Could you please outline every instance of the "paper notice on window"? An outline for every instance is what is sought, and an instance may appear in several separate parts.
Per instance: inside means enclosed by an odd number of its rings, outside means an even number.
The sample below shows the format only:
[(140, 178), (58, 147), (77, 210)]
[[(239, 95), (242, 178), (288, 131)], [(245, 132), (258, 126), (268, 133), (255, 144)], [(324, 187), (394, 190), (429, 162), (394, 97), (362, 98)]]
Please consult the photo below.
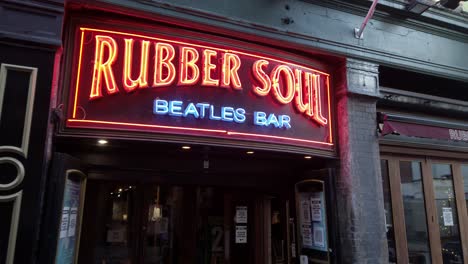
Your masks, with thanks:
[(324, 229), (321, 227), (316, 227), (314, 226), (313, 234), (314, 242), (313, 240), (314, 246), (319, 247), (324, 247), (325, 245)]
[(321, 198), (310, 198), (311, 207), (312, 213), (312, 221), (317, 222), (321, 222), (322, 220), (322, 203)]
[(300, 264), (308, 264), (308, 256), (306, 255), (301, 255), (300, 258)]
[(236, 211), (235, 222), (238, 223), (243, 223), (243, 224), (247, 223), (247, 206), (236, 206)]
[(67, 237), (68, 228), (69, 224), (70, 212), (70, 208), (68, 207), (63, 207), (62, 214), (60, 229), (60, 233), (59, 238), (63, 238)]
[(305, 247), (310, 247), (313, 245), (312, 230), (310, 225), (303, 225), (302, 228), (301, 232), (303, 245)]
[(67, 236), (70, 237), (74, 236), (76, 231), (76, 224), (77, 219), (78, 209), (77, 207), (72, 207), (70, 211), (69, 223), (68, 228)]
[(243, 244), (247, 243), (247, 226), (236, 226), (235, 239), (235, 243), (238, 244)]
[(309, 200), (301, 200), (301, 216), (302, 224), (304, 225), (308, 225), (311, 223), (310, 208), (310, 204)]
[(453, 226), (454, 224), (453, 219), (452, 208), (448, 207), (442, 207), (443, 217), (444, 226)]

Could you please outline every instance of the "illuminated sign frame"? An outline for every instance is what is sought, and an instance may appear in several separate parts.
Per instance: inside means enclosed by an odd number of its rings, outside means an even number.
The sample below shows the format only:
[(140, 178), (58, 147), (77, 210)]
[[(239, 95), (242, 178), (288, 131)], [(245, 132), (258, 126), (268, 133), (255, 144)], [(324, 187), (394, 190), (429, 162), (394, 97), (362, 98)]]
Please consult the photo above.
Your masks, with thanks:
[[(316, 148), (326, 150), (334, 150), (334, 144), (332, 126), (330, 74), (298, 63), (240, 49), (208, 44), (199, 40), (191, 42), (187, 39), (169, 37), (163, 34), (156, 36), (131, 32), (87, 27), (80, 27), (76, 58), (77, 64), (69, 96), (69, 109), (65, 127), (148, 132), (245, 140)], [(207, 96), (200, 102), (194, 102), (189, 97), (184, 101), (174, 97), (160, 98), (153, 93), (153, 116), (158, 115), (175, 119), (179, 117), (177, 121), (156, 122), (145, 120), (129, 119), (121, 114), (114, 118), (108, 113), (100, 116), (101, 112), (113, 108), (105, 107), (104, 101), (128, 95), (134, 97), (141, 96), (138, 91), (164, 91), (168, 96), (167, 88), (178, 89), (178, 87), (189, 87), (202, 93), (206, 93), (204, 89), (219, 89), (227, 93), (235, 91), (251, 95), (257, 98), (244, 98), (234, 106), (222, 106), (226, 97), (221, 101), (206, 101)], [(209, 111), (209, 120), (219, 120), (244, 125), (247, 114), (250, 119), (249, 128), (225, 127), (228, 125), (199, 125), (193, 122), (194, 118), (199, 118), (204, 110)], [(243, 109), (242, 103), (269, 97), (264, 103), (268, 111), (262, 108), (257, 111)], [(310, 125), (310, 129), (303, 124), (297, 130), (286, 135), (282, 132), (292, 127), (292, 121), (297, 125), (299, 116)], [(245, 73), (245, 69), (241, 68), (245, 61), (250, 65), (250, 75)], [(287, 109), (285, 114), (272, 113), (276, 108)], [(181, 117), (188, 117), (193, 120), (189, 124), (184, 124)], [(135, 45), (139, 40), (139, 52), (134, 56)], [(154, 72), (149, 71), (150, 58), (153, 62)], [(302, 137), (290, 136), (298, 131), (302, 133)], [(220, 112), (217, 117), (214, 113), (216, 106)], [(94, 108), (93, 104), (101, 104), (100, 109)], [(241, 82), (248, 83), (250, 87), (243, 86)], [(139, 74), (135, 75), (135, 69), (139, 69)], [(118, 51), (124, 46), (124, 52)], [(309, 138), (309, 134), (317, 138)], [(267, 130), (262, 127), (272, 128)], [(147, 109), (141, 111), (147, 113)]]

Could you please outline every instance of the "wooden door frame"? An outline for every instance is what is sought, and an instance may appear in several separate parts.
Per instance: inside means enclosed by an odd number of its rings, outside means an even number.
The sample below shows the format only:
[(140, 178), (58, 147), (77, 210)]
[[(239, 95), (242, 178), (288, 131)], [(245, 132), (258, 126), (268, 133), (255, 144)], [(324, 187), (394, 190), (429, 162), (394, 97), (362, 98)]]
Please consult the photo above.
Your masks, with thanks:
[(392, 210), (393, 228), (394, 233), (396, 254), (397, 259), (397, 263), (407, 263), (409, 260), (408, 249), (406, 237), (406, 228), (396, 228), (394, 226), (405, 227), (404, 209), (403, 200), (401, 189), (401, 182), (400, 171), (398, 168), (398, 162), (394, 159), (387, 159), (388, 179), (390, 191), (391, 199)]
[[(455, 162), (453, 168), (452, 167), (453, 172), (454, 188), (459, 219), (459, 223), (461, 236), (463, 255), (464, 263), (468, 263), (468, 226), (465, 224), (468, 224), (468, 212), (464, 192), (464, 181), (461, 168), (463, 164), (464, 165), (468, 166), (468, 161), (464, 162)], [(465, 241), (465, 243), (462, 242)]]

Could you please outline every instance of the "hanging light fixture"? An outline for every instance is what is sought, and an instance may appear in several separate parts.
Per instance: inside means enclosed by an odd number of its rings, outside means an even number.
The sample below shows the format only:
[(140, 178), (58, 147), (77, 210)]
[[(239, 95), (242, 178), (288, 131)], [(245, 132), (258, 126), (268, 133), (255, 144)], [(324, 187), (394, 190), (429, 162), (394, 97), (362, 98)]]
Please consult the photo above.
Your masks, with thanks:
[(155, 204), (151, 213), (151, 221), (160, 221), (162, 217), (162, 207), (161, 207), (159, 199), (160, 195), (160, 188), (158, 184), (157, 189), (157, 191)]

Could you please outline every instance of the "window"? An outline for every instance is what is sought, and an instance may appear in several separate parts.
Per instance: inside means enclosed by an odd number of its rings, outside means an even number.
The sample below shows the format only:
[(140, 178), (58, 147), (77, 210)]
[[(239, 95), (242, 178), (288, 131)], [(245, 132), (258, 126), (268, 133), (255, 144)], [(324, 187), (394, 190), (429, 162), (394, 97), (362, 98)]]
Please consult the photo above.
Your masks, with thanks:
[(384, 156), (381, 163), (384, 203), (386, 215), (387, 237), (389, 252), (389, 262), (418, 264), (439, 263), (449, 264), (460, 263), (468, 263), (468, 212), (466, 208), (468, 204), (468, 164), (461, 164), (454, 161), (424, 159), (389, 156)]
[(404, 209), (404, 215), (406, 227), (406, 234), (409, 258), (409, 263), (419, 264), (420, 263), (431, 263), (431, 261), (427, 223), (427, 218), (426, 214), (422, 178), (421, 163), (417, 161), (400, 161), (399, 165), (401, 181), (401, 187)]
[(443, 260), (443, 264), (459, 263), (463, 262), (462, 257), (463, 253), (461, 248), (460, 235), (459, 229), (455, 195), (453, 182), (452, 167), (450, 164), (444, 164), (434, 163), (432, 166), (432, 171), (434, 194), (436, 206), (436, 212), (438, 217), (441, 243)]

